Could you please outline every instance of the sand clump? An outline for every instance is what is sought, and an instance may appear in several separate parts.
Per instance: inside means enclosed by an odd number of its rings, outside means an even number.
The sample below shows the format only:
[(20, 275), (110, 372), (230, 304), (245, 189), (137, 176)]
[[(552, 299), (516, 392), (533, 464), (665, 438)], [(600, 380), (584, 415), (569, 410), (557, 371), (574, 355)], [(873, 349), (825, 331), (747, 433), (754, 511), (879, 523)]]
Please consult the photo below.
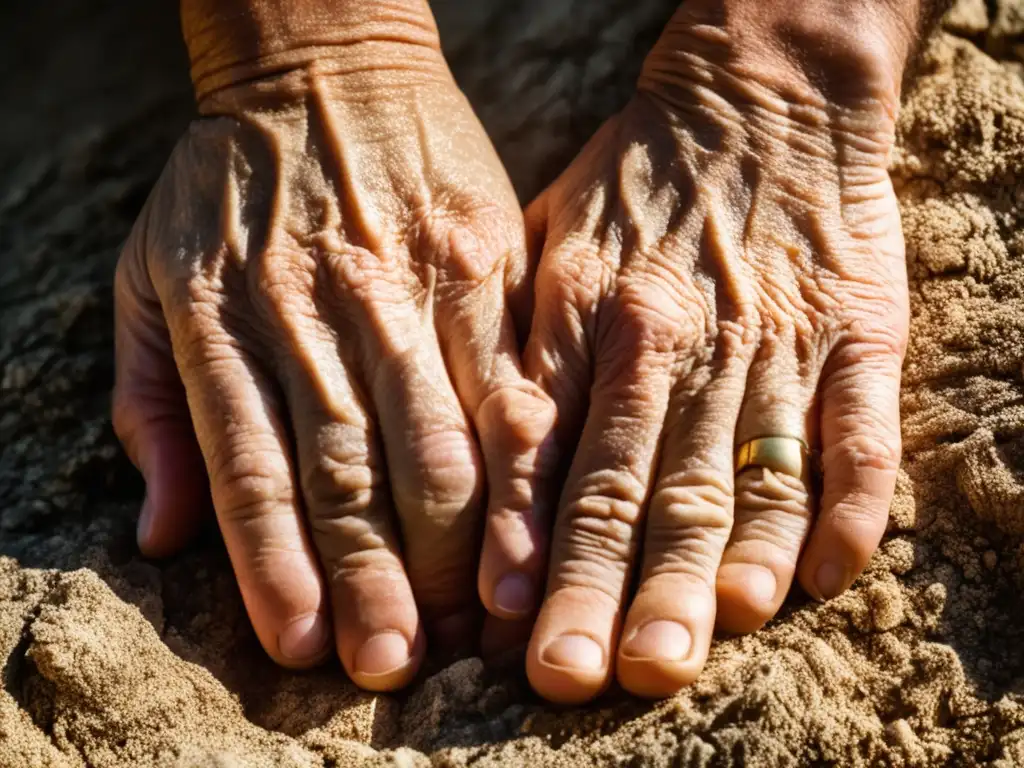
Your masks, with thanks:
[[(885, 543), (851, 592), (823, 606), (794, 593), (780, 617), (756, 636), (720, 641), (699, 683), (670, 701), (649, 705), (612, 692), (594, 707), (569, 712), (546, 708), (530, 693), (517, 664), (486, 666), (476, 658), (433, 669), (401, 697), (357, 692), (336, 665), (304, 675), (277, 670), (261, 652), (249, 628), (215, 530), (178, 558), (157, 564), (141, 560), (133, 545), (133, 521), (143, 489), (118, 450), (107, 419), (112, 357), (110, 285), (117, 249), (191, 109), (172, 3), (129, 9), (111, 0), (61, 0), (44, 8), (5, 6), (0, 63), (25, 75), (0, 84), (8, 107), (0, 131), (0, 587), (0, 768), (87, 766), (682, 766), (1015, 766), (1024, 764), (1024, 544), (1024, 123), (1024, 2), (961, 1), (923, 54), (905, 96), (892, 172), (905, 224), (913, 325), (902, 396), (905, 457)], [(435, 3), (454, 67), (527, 199), (559, 169), (598, 123), (626, 97), (642, 53), (675, 2), (520, 3)], [(35, 53), (43, 32), (64, 43), (43, 61)]]

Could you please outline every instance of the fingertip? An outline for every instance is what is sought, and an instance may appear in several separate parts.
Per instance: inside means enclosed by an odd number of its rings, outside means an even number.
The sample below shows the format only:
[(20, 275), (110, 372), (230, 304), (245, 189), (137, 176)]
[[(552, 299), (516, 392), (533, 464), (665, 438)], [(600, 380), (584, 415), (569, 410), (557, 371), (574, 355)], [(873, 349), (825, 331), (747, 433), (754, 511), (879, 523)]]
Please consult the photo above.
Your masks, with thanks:
[(284, 665), (293, 668), (307, 668), (321, 662), (330, 652), (330, 635), (329, 624), (320, 612), (311, 612), (292, 619), (278, 635), (278, 650)]
[(524, 573), (510, 572), (503, 576), (498, 582), (494, 589), (493, 598), (494, 607), (500, 617), (512, 619), (525, 617), (534, 609), (536, 598), (536, 590), (534, 580)]
[(799, 566), (798, 579), (805, 592), (817, 600), (826, 601), (834, 598), (846, 591), (864, 569), (878, 546), (884, 533), (886, 514), (877, 519), (869, 514), (860, 519), (852, 519), (834, 509), (819, 519)]
[(703, 664), (693, 664), (689, 658), (695, 643), (693, 635), (685, 624), (675, 621), (656, 619), (634, 629), (626, 635), (617, 660), (617, 678), (622, 686), (632, 694), (643, 698), (656, 699), (669, 697), (694, 681), (699, 674)]
[(571, 631), (539, 643), (532, 642), (527, 655), (527, 676), (532, 688), (545, 699), (557, 704), (572, 705), (581, 705), (595, 698), (606, 689), (610, 681), (609, 668), (607, 654), (601, 643), (585, 633)]
[(747, 634), (757, 631), (775, 615), (784, 595), (778, 595), (779, 582), (774, 572), (764, 565), (738, 562), (722, 564), (717, 575), (716, 592), (717, 605), (716, 628), (731, 634)]
[(590, 701), (602, 693), (612, 681), (614, 647), (618, 629), (617, 607), (603, 590), (593, 587), (567, 586), (549, 593), (538, 616), (527, 652), (526, 671), (531, 687), (544, 698), (555, 703), (577, 705)]
[(616, 662), (616, 676), (623, 688), (633, 694), (646, 698), (664, 698), (674, 694), (698, 678), (706, 662), (716, 618), (716, 601), (709, 587), (678, 575), (667, 574), (647, 580), (642, 587), (628, 613)]
[(813, 583), (819, 597), (826, 600), (831, 599), (846, 590), (849, 580), (846, 567), (842, 564), (832, 561), (825, 561), (816, 568), (813, 577)]
[(411, 642), (406, 633), (398, 630), (379, 630), (366, 639), (357, 650), (348, 671), (351, 678), (360, 688), (375, 692), (391, 692), (407, 686), (414, 678), (419, 670), (425, 654), (426, 642), (423, 630), (418, 627)]
[(496, 520), (492, 517), (488, 521), (478, 574), (478, 590), (481, 602), (491, 616), (504, 620), (517, 620), (525, 618), (535, 612), (538, 606), (542, 553), (547, 550), (544, 543), (524, 520)]
[(819, 515), (799, 566), (799, 581), (807, 593), (819, 600), (828, 600), (844, 592), (865, 568), (884, 535), (899, 468), (901, 451), (899, 400), (901, 353), (886, 343), (842, 345), (833, 355), (834, 370), (823, 378), (821, 387), (822, 409), (821, 419), (823, 488)]
[[(396, 690), (410, 683), (422, 664), (427, 645), (425, 626), (407, 574), (396, 551), (389, 546), (385, 549), (369, 550), (348, 558), (350, 562), (334, 561), (325, 562), (326, 572), (334, 574), (330, 581), (335, 640), (338, 655), (350, 679), (362, 689), (380, 692)], [(458, 628), (460, 614), (452, 612), (453, 626)], [(391, 534), (385, 530), (382, 534), (390, 540)]]

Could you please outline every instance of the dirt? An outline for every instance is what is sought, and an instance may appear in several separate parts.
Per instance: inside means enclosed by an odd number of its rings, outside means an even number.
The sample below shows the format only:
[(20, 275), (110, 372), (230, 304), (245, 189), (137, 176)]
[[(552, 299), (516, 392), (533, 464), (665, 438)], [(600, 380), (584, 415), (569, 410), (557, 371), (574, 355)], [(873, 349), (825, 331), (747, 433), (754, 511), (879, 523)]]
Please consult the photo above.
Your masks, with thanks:
[[(516, 660), (486, 667), (478, 658), (430, 669), (402, 696), (373, 696), (356, 691), (336, 664), (304, 675), (279, 670), (263, 655), (247, 623), (222, 546), (212, 527), (183, 555), (164, 562), (145, 561), (135, 550), (133, 529), (143, 485), (117, 447), (107, 416), (112, 379), (111, 282), (119, 245), (193, 108), (173, 2), (119, 3), (114, 0), (55, 0), (45, 3), (4, 3), (0, 20), (0, 344), (0, 768), (28, 766), (588, 766), (1024, 765), (1024, 238), (1024, 1), (961, 1), (923, 53), (907, 86), (892, 171), (904, 214), (913, 319), (902, 400), (905, 458), (886, 540), (866, 573), (844, 597), (822, 605), (794, 592), (779, 618), (755, 636), (718, 641), (700, 682), (668, 702), (645, 704), (614, 691), (586, 710), (552, 710), (530, 693)], [(555, 175), (602, 120), (626, 99), (641, 58), (675, 1), (446, 0), (434, 3), (456, 75), (473, 100), (526, 200)]]

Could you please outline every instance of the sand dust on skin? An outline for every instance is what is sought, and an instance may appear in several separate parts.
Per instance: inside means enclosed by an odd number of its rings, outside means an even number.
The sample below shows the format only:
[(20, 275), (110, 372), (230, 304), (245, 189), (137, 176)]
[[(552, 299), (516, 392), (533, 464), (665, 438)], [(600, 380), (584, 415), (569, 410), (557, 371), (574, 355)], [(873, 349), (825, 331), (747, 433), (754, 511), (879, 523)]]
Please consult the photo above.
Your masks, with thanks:
[[(961, 1), (922, 56), (905, 98), (892, 174), (902, 206), (912, 295), (912, 332), (902, 397), (905, 456), (887, 538), (867, 572), (845, 596), (821, 606), (794, 593), (779, 619), (755, 636), (718, 642), (700, 682), (670, 701), (649, 705), (613, 692), (591, 709), (551, 710), (531, 696), (516, 663), (487, 667), (475, 658), (432, 670), (401, 697), (373, 696), (355, 690), (336, 665), (303, 675), (278, 670), (260, 651), (246, 622), (224, 553), (213, 530), (181, 557), (156, 564), (137, 557), (131, 533), (142, 485), (118, 451), (105, 416), (111, 375), (110, 280), (118, 246), (190, 111), (172, 2), (129, 11), (111, 0), (61, 0), (40, 10), (13, 3), (0, 12), (0, 70), (26, 73), (0, 85), (5, 119), (0, 126), (0, 704), (0, 768), (28, 766), (586, 766), (873, 766), (1024, 766), (1024, 205), (1024, 2)], [(674, 3), (639, 0), (588, 4), (480, 2), (469, 12), (455, 0), (435, 2), (455, 69), (509, 165), (524, 199), (552, 177), (603, 117), (624, 99), (640, 56)], [(38, 53), (41, 30), (66, 43), (47, 57)]]

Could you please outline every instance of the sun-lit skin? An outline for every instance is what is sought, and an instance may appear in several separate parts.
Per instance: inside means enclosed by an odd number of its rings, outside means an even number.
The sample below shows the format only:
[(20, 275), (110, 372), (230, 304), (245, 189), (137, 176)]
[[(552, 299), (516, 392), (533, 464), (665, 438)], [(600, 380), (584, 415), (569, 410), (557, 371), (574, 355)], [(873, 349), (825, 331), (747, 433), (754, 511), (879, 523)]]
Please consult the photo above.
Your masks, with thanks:
[[(192, 46), (202, 115), (178, 144), (124, 250), (117, 277), (117, 384), (114, 403), (115, 427), (148, 481), (139, 539), (144, 552), (170, 552), (186, 538), (209, 490), (253, 626), (268, 653), (283, 664), (305, 667), (322, 659), (334, 634), (338, 654), (354, 681), (368, 688), (389, 689), (408, 683), (424, 655), (427, 628), (442, 644), (463, 642), (477, 631), (479, 604), (474, 581), (487, 502), (494, 513), (531, 504), (529, 469), (554, 420), (553, 403), (521, 373), (511, 298), (523, 308), (528, 269), (521, 209), (491, 145), (445, 65), (426, 4), (389, 3), (366, 19), (350, 18), (352, 37), (300, 66), (262, 71), (249, 46), (224, 47), (217, 62), (199, 42)], [(185, 34), (205, 29), (185, 3)]]
[[(176, 148), (124, 249), (117, 276), (117, 376), (114, 427), (148, 483), (138, 538), (145, 553), (167, 555), (185, 543), (212, 499), (250, 617), (267, 652), (281, 664), (306, 668), (335, 650), (356, 683), (378, 691), (398, 688), (413, 678), (429, 642), (451, 647), (477, 632), (482, 601), (492, 645), (510, 642), (534, 621), (526, 662), (533, 688), (555, 702), (584, 702), (614, 679), (639, 696), (666, 696), (697, 678), (715, 630), (750, 633), (776, 614), (795, 577), (814, 598), (830, 599), (852, 584), (881, 539), (900, 457), (898, 389), (909, 312), (899, 214), (886, 169), (906, 61), (937, 4), (888, 0), (688, 0), (645, 62), (634, 99), (604, 125), (555, 183), (522, 214), (495, 152), (446, 67), (428, 7), (422, 0), (182, 0), (182, 15), (201, 115)], [(748, 439), (774, 434), (797, 436), (821, 451), (821, 486), (758, 467), (734, 474), (734, 449)]]

